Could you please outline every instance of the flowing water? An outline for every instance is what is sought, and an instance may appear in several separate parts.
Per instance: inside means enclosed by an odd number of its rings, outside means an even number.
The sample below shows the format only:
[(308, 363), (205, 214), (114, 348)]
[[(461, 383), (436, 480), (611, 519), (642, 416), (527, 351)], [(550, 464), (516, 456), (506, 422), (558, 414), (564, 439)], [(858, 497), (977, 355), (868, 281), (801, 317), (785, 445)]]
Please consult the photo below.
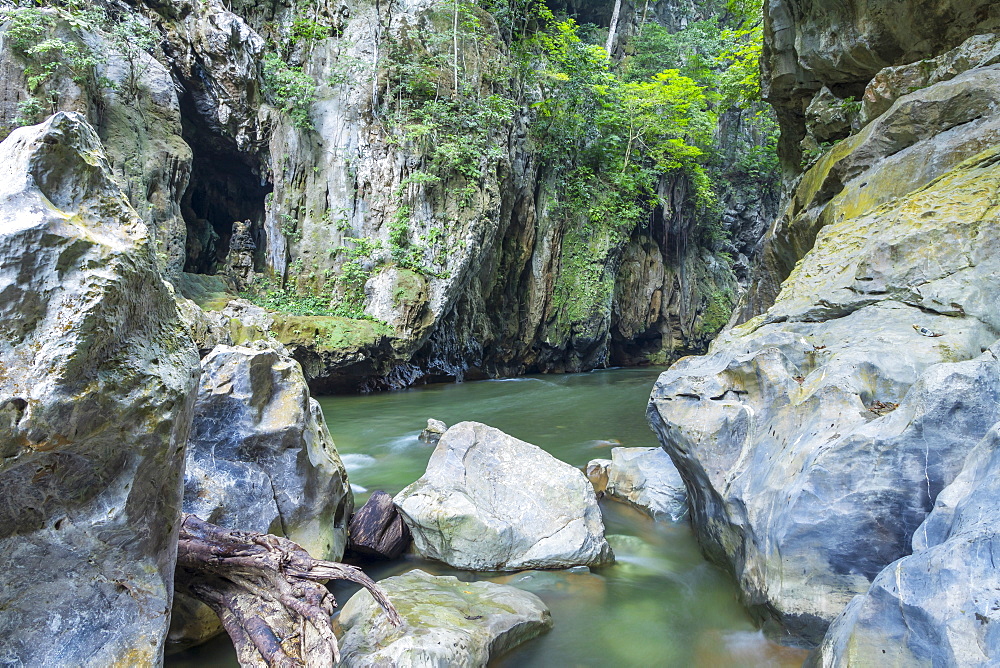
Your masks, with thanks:
[[(532, 572), (517, 574), (473, 574), (410, 557), (369, 571), (377, 579), (419, 567), (432, 573), (509, 583), (536, 593), (550, 607), (554, 624), (551, 631), (498, 658), (490, 665), (508, 667), (687, 667), (710, 668), (802, 665), (805, 653), (771, 643), (754, 626), (738, 602), (732, 580), (702, 557), (687, 523), (657, 522), (616, 502), (601, 501), (607, 531), (618, 563), (590, 572), (584, 568), (566, 572)], [(563, 461), (582, 468), (593, 458), (610, 458), (610, 447), (657, 446), (657, 440), (645, 422), (644, 407), (658, 370), (652, 369), (622, 369), (580, 374), (427, 386), (409, 390), (360, 396), (325, 397), (320, 400), (332, 434), (355, 487), (358, 508), (376, 488), (394, 494), (422, 475), (433, 448), (417, 440), (427, 418), (438, 418), (450, 425), (467, 419), (483, 422), (541, 447)], [(223, 665), (236, 660), (223, 639), (170, 660), (172, 666)], [(355, 590), (337, 585), (333, 593), (344, 602)]]

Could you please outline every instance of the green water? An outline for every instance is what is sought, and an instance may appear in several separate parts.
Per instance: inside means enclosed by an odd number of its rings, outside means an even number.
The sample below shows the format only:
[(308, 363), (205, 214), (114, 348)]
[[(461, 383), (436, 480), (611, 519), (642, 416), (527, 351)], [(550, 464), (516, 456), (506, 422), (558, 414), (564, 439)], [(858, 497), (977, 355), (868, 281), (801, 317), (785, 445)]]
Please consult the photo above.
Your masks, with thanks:
[[(517, 574), (476, 574), (459, 572), (442, 565), (410, 557), (369, 571), (377, 579), (416, 568), (469, 580), (484, 579), (511, 584), (537, 593), (551, 609), (554, 625), (550, 632), (495, 660), (491, 665), (507, 667), (686, 667), (711, 668), (801, 665), (805, 654), (768, 642), (737, 603), (735, 587), (727, 576), (702, 558), (687, 523), (656, 522), (615, 502), (602, 501), (606, 527), (618, 560), (614, 566), (592, 571), (536, 572)], [(354, 486), (368, 490), (355, 495), (359, 507), (376, 488), (394, 494), (422, 474), (432, 449), (417, 438), (428, 417), (438, 418), (450, 425), (463, 420), (481, 421), (539, 446), (574, 466), (583, 466), (592, 458), (610, 457), (610, 448), (619, 444), (629, 447), (658, 445), (644, 418), (646, 400), (658, 371), (654, 369), (623, 369), (581, 374), (429, 386), (403, 391), (362, 396), (327, 397), (320, 400), (329, 426)], [(222, 665), (234, 659), (224, 640), (190, 652), (170, 662), (173, 666)], [(345, 586), (332, 588), (338, 601), (345, 601), (355, 590)]]

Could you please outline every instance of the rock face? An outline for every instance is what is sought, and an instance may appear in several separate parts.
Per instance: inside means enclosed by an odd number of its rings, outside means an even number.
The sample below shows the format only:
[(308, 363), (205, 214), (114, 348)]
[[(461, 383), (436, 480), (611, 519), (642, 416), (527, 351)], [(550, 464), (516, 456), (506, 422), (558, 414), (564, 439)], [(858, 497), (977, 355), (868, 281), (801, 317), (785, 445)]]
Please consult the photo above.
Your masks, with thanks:
[(851, 97), (860, 101), (868, 82), (883, 68), (910, 63), (938, 55), (957, 46), (971, 36), (1000, 29), (1000, 6), (990, 0), (943, 0), (932, 5), (918, 1), (873, 0), (833, 5), (822, 0), (769, 0), (765, 5), (765, 44), (762, 59), (764, 94), (777, 111), (782, 130), (781, 152), (788, 172), (799, 172), (800, 143), (806, 132), (804, 113), (812, 98), (826, 86), (841, 99)]
[[(829, 224), (847, 219), (860, 219), (895, 198), (907, 196), (942, 176), (962, 162), (995, 144), (1000, 133), (1000, 115), (995, 111), (1000, 95), (1000, 70), (994, 65), (973, 68), (897, 98), (886, 111), (856, 134), (830, 148), (801, 178), (784, 211), (775, 221), (764, 242), (751, 287), (741, 305), (739, 320), (745, 321), (762, 313), (773, 304), (781, 284), (790, 274), (795, 265), (815, 244), (819, 231)], [(915, 64), (909, 69), (919, 69), (921, 64)]]
[(299, 365), (279, 350), (261, 342), (252, 347), (219, 346), (202, 361), (202, 375), (188, 448), (185, 478), (184, 510), (221, 527), (282, 535), (301, 545), (315, 558), (337, 561), (342, 557), (347, 539), (347, 524), (354, 505), (346, 474), (317, 401), (311, 398)]
[(98, 136), (81, 115), (61, 112), (40, 125), (17, 129), (0, 146), (0, 463), (0, 662), (16, 665), (152, 665), (160, 660), (171, 604), (184, 453), (198, 373), (197, 351), (178, 317), (172, 294), (157, 272), (154, 239), (115, 181)]
[(416, 551), (423, 556), (442, 561), (456, 568), (485, 571), (522, 570), (536, 568), (561, 568), (579, 565), (603, 565), (614, 559), (604, 536), (604, 527), (593, 488), (581, 472), (538, 448), (481, 423), (463, 422), (451, 427), (435, 448), (425, 474), (393, 499), (412, 533)]
[(379, 582), (405, 622), (400, 628), (392, 626), (369, 593), (361, 591), (346, 603), (338, 619), (345, 634), (340, 638), (343, 668), (381, 667), (406, 668), (440, 668), (485, 666), (489, 660), (542, 633), (552, 626), (549, 610), (537, 596), (510, 586), (485, 582), (463, 582), (452, 576), (436, 577), (418, 569), (402, 575), (388, 578)]
[(627, 503), (657, 519), (681, 520), (687, 513), (686, 489), (680, 475), (667, 453), (661, 448), (612, 448), (612, 461), (607, 469), (605, 492), (607, 497)]
[[(41, 31), (36, 37), (80, 45), (97, 63), (84, 75), (56, 65), (40, 85), (32, 76), (41, 65), (17, 39), (0, 39), (0, 134), (53, 106), (84, 113), (106, 144), (112, 168), (156, 239), (159, 262), (173, 281), (183, 273), (235, 276), (237, 286), (281, 286), (321, 311), (350, 292), (349, 317), (303, 315), (287, 303), (269, 305), (276, 313), (264, 335), (280, 340), (301, 364), (313, 390), (326, 392), (406, 386), (417, 381), (588, 369), (641, 362), (703, 348), (722, 323), (746, 275), (721, 258), (724, 251), (743, 265), (777, 199), (751, 177), (751, 193), (724, 197), (724, 224), (734, 243), (704, 241), (705, 219), (694, 210), (691, 180), (675, 174), (661, 183), (647, 222), (622, 229), (616, 216), (602, 217), (599, 231), (586, 215), (567, 215), (561, 178), (530, 138), (542, 92), (535, 83), (511, 91), (510, 32), (480, 7), (459, 40), (462, 85), (476, 90), (476, 104), (499, 95), (504, 109), (488, 122), (471, 121), (484, 145), (458, 167), (432, 174), (428, 165), (441, 162), (433, 142), (410, 138), (411, 123), (392, 120), (405, 102), (409, 66), (438, 71), (427, 80), (451, 79), (442, 65), (453, 43), (441, 30), (447, 7), (423, 0), (387, 4), (320, 0), (308, 18), (295, 3), (143, 0), (114, 8), (102, 21), (71, 8), (26, 8)], [(675, 30), (707, 13), (699, 3), (679, 0), (650, 5), (647, 17)], [(725, 144), (740, 137), (759, 149), (744, 117), (730, 114), (720, 132)], [(619, 54), (647, 12), (625, 7), (614, 50)], [(280, 78), (294, 77), (290, 102), (272, 89)], [(593, 19), (607, 26), (608, 8), (595, 8)], [(122, 30), (147, 35), (148, 40), (121, 40)]]
[(827, 667), (871, 664), (909, 666), (916, 665), (985, 666), (996, 665), (1000, 651), (999, 601), (996, 593), (1000, 588), (1000, 573), (995, 566), (995, 547), (1000, 509), (1000, 432), (996, 425), (968, 456), (962, 472), (938, 496), (933, 510), (913, 536), (913, 554), (887, 565), (863, 596), (856, 596), (832, 625), (813, 663)]
[[(830, 148), (799, 180), (786, 210), (770, 230), (742, 317), (749, 320), (718, 338), (706, 357), (684, 359), (661, 377), (651, 397), (649, 418), (689, 484), (694, 524), (708, 553), (735, 571), (749, 606), (814, 643), (853, 596), (864, 593), (885, 566), (909, 553), (910, 538), (929, 513), (940, 491), (956, 477), (970, 448), (997, 420), (998, 365), (991, 348), (1000, 329), (995, 307), (1000, 236), (991, 222), (1000, 185), (996, 141), (1000, 134), (1000, 71), (992, 54), (996, 37), (983, 35), (930, 62), (898, 65), (875, 76), (869, 87), (886, 101), (884, 111), (859, 131)], [(919, 79), (930, 85), (911, 91), (903, 82)], [(943, 336), (920, 336), (921, 327)]]

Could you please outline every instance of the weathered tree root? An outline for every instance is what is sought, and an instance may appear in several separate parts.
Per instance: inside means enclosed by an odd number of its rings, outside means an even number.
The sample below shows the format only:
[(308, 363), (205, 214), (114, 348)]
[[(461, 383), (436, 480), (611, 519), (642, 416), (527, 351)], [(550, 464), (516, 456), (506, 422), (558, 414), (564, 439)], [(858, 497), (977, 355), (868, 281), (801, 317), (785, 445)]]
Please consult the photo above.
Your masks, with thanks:
[(216, 612), (234, 644), (242, 666), (294, 667), (302, 666), (327, 668), (340, 660), (340, 654), (330, 617), (336, 605), (334, 598), (322, 583), (330, 579), (348, 580), (360, 584), (370, 592), (394, 624), (401, 624), (398, 613), (379, 587), (359, 569), (345, 564), (314, 559), (301, 547), (290, 540), (272, 535), (225, 529), (186, 513), (183, 518), (179, 537), (176, 586), (202, 601)]

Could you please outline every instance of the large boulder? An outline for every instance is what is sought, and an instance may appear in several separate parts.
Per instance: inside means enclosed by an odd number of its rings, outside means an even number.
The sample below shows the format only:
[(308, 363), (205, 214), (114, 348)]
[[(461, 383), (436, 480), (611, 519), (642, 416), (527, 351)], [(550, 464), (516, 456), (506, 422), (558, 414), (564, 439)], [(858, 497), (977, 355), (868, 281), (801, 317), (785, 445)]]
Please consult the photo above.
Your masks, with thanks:
[(679, 473), (666, 452), (661, 448), (620, 448), (612, 448), (612, 463), (608, 466), (605, 492), (608, 497), (628, 504), (657, 519), (681, 520), (687, 513), (687, 502), (685, 486)]
[(287, 536), (318, 559), (340, 560), (346, 544), (347, 523), (354, 507), (345, 469), (327, 428), (318, 402), (311, 398), (300, 366), (273, 344), (259, 342), (250, 347), (219, 346), (202, 361), (202, 376), (187, 453), (184, 510), (223, 528), (241, 529)]
[[(274, 342), (259, 341), (248, 347), (219, 345), (202, 360), (202, 374), (187, 451), (183, 510), (222, 527), (286, 536), (306, 549), (315, 558), (339, 561), (347, 543), (347, 523), (353, 508), (353, 497), (344, 468), (328, 430), (318, 402), (311, 397), (300, 366)], [(176, 596), (168, 641), (169, 652), (204, 642), (223, 630), (219, 619), (207, 606), (180, 591)]]
[[(865, 592), (884, 566), (908, 553), (912, 534), (929, 513), (939, 492), (957, 476), (969, 451), (1000, 417), (1000, 368), (993, 345), (1000, 327), (1000, 231), (995, 224), (995, 203), (1000, 195), (1000, 152), (995, 147), (960, 164), (927, 185), (876, 206), (862, 200), (835, 204), (811, 251), (797, 264), (773, 306), (763, 315), (720, 336), (707, 356), (686, 358), (661, 375), (651, 396), (649, 419), (688, 483), (695, 529), (709, 554), (735, 572), (748, 605), (764, 616), (778, 619), (787, 629), (815, 643), (852, 597)], [(965, 75), (919, 92), (924, 95), (942, 94), (972, 80)]]
[(471, 668), (487, 665), (489, 660), (547, 630), (552, 624), (549, 610), (537, 596), (508, 585), (485, 582), (463, 582), (452, 576), (434, 576), (418, 569), (378, 582), (403, 618), (403, 626), (394, 627), (369, 593), (362, 589), (345, 604), (338, 619), (344, 633), (340, 640), (342, 656), (341, 666), (345, 668), (450, 668), (454, 667)]
[(0, 471), (0, 663), (55, 666), (153, 665), (161, 659), (171, 603), (181, 501), (183, 460), (199, 368), (196, 348), (179, 320), (172, 294), (157, 272), (155, 250), (148, 231), (114, 180), (97, 135), (79, 114), (59, 113), (40, 125), (16, 129), (0, 146)]
[(416, 552), (426, 557), (443, 561), (456, 568), (486, 571), (522, 570), (536, 568), (561, 568), (579, 565), (602, 565), (614, 559), (604, 535), (604, 527), (593, 487), (579, 470), (554, 458), (542, 449), (478, 422), (462, 422), (450, 428), (437, 444), (423, 477), (400, 492), (394, 500), (412, 533)]
[(823, 666), (874, 665), (995, 666), (1000, 659), (1000, 571), (996, 567), (996, 545), (1000, 523), (1000, 424), (983, 439), (968, 458), (960, 475), (938, 495), (934, 509), (913, 536), (913, 553), (885, 567), (863, 596), (856, 596), (831, 626), (814, 663)]

